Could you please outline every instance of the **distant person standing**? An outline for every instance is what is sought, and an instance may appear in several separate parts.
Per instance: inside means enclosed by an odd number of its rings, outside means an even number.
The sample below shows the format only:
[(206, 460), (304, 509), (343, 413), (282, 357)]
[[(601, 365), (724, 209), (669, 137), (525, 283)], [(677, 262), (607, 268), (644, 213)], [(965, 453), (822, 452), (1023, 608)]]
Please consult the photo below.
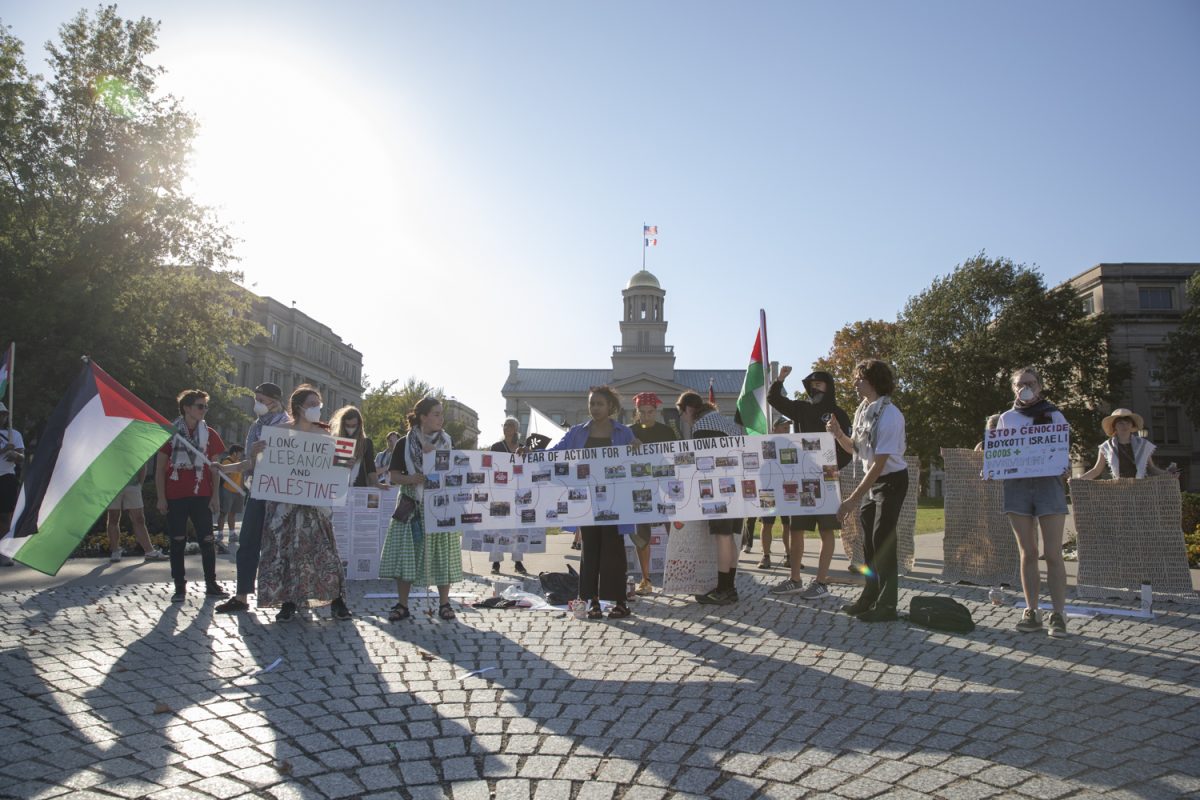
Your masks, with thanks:
[(402, 437), (397, 431), (390, 431), (386, 437), (386, 449), (377, 455), (375, 461), (376, 471), (378, 478), (378, 484), (382, 486), (389, 486), (389, 470), (395, 447)]
[[(630, 427), (638, 441), (645, 444), (674, 441), (680, 438), (676, 431), (666, 424), (658, 420), (658, 411), (663, 401), (653, 392), (643, 392), (634, 396), (633, 400), (637, 415), (636, 420)], [(635, 591), (640, 595), (648, 595), (653, 593), (653, 585), (650, 579), (650, 557), (651, 525), (639, 522), (636, 526), (632, 539), (640, 566), (642, 578)]]
[(1124, 478), (1144, 478), (1148, 476), (1176, 473), (1157, 467), (1152, 457), (1156, 447), (1154, 443), (1135, 432), (1145, 429), (1142, 416), (1126, 408), (1118, 408), (1101, 421), (1101, 426), (1108, 439), (1099, 446), (1097, 460), (1093, 468), (1079, 477), (1084, 480), (1091, 480), (1100, 476), (1107, 469), (1113, 479)]
[[(504, 420), (502, 427), (502, 439), (493, 444), (489, 449), (493, 452), (516, 454), (521, 447), (519, 436), (519, 421), (515, 418), (509, 417)], [(522, 575), (527, 575), (528, 571), (521, 560), (514, 555), (513, 560), (514, 571)], [(493, 560), (491, 571), (494, 575), (500, 573), (502, 554), (493, 553), (493, 558), (499, 555), (501, 559)]]
[(227, 465), (223, 469), (241, 472), (243, 483), (249, 493), (244, 505), (244, 512), (236, 556), (237, 572), (236, 595), (214, 609), (220, 613), (234, 613), (248, 610), (247, 596), (254, 592), (258, 570), (266, 507), (265, 501), (253, 497), (253, 474), (255, 459), (266, 448), (262, 430), (267, 427), (288, 425), (291, 421), (282, 404), (282, 389), (274, 383), (264, 382), (255, 388), (254, 413), (256, 417), (247, 434), (244, 449), (246, 460), (240, 463)]
[[(227, 525), (229, 532), (229, 542), (231, 546), (237, 543), (236, 525), (238, 517), (243, 512), (245, 496), (232, 488), (224, 481), (220, 481), (219, 489), (220, 501), (220, 511), (217, 523), (217, 550), (220, 555), (228, 552), (224, 546), (224, 529)], [(233, 444), (219, 463), (225, 468), (239, 463), (244, 460), (244, 448), (238, 444)], [(239, 488), (243, 487), (243, 474), (239, 471), (223, 470), (225, 477)]]
[(226, 449), (218, 433), (207, 425), (204, 419), (208, 408), (209, 394), (197, 389), (189, 389), (180, 393), (177, 399), (180, 416), (174, 420), (175, 435), (160, 449), (155, 474), (158, 513), (165, 515), (174, 592), (171, 603), (183, 602), (186, 593), (185, 556), (187, 526), (190, 521), (199, 546), (207, 597), (226, 597), (227, 593), (218, 585), (216, 578), (216, 551), (213, 530), (213, 518), (220, 508), (213, 473), (208, 464)]
[[(0, 536), (4, 535), (10, 527), (20, 489), (17, 467), (24, 461), (25, 447), (21, 433), (11, 427), (10, 412), (4, 403), (0, 402)], [(12, 560), (6, 556), (0, 556), (0, 566), (12, 566)]]
[(356, 440), (355, 455), (355, 463), (353, 467), (350, 486), (356, 488), (375, 487), (378, 483), (373, 442), (364, 434), (361, 412), (353, 405), (340, 408), (333, 416), (330, 423), (331, 429), (335, 436)]
[[(762, 529), (761, 536), (763, 555), (757, 566), (761, 569), (768, 569), (772, 566), (771, 551), (774, 523), (778, 517), (771, 515), (761, 518)], [(791, 549), (793, 545), (789, 535), (792, 524), (799, 525), (799, 521), (780, 514), (781, 530), (780, 537), (782, 541), (785, 553), (782, 566), (798, 573), (803, 566), (798, 556), (795, 569), (791, 564)], [(792, 422), (785, 418), (779, 418), (773, 423), (772, 432), (778, 434), (785, 434), (791, 432)], [(753, 535), (755, 517), (746, 519), (747, 543)], [(791, 583), (787, 580), (781, 586)], [(751, 552), (748, 548), (743, 552)], [(780, 593), (773, 589), (772, 593)]]
[(123, 511), (128, 513), (135, 538), (143, 551), (144, 561), (155, 561), (163, 559), (165, 555), (155, 547), (151, 541), (145, 520), (142, 490), (148, 471), (148, 465), (143, 465), (109, 505), (106, 514), (106, 527), (110, 548), (110, 561), (115, 562), (121, 561), (123, 553), (120, 543), (120, 519)]

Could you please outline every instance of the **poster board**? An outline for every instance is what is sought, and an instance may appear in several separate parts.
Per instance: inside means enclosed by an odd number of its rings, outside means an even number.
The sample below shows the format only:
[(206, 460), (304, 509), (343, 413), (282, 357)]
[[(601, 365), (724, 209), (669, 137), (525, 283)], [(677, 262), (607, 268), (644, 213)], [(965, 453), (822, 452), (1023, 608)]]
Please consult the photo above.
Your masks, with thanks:
[(255, 499), (321, 507), (339, 507), (345, 505), (357, 441), (321, 433), (304, 432), (289, 427), (267, 426), (262, 429), (262, 439), (267, 447), (256, 457), (252, 493)]
[(332, 522), (335, 540), (348, 580), (369, 580), (378, 579), (379, 560), (398, 494), (398, 488), (350, 488), (344, 505), (332, 511)]
[(1067, 423), (1053, 423), (1044, 425), (1031, 424), (1010, 428), (985, 429), (983, 438), (984, 448), (983, 477), (987, 480), (1001, 480), (1064, 475), (1070, 466), (1070, 429)]

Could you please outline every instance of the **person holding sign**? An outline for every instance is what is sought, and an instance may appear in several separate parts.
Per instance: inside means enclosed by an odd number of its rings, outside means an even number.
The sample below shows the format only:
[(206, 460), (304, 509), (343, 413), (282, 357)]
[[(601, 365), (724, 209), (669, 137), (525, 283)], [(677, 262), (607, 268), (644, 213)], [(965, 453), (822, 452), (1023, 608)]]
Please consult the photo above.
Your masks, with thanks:
[[(601, 600), (615, 603), (608, 619), (619, 619), (632, 616), (627, 604), (625, 547), (622, 537), (633, 532), (633, 526), (594, 525), (580, 527), (581, 549), (579, 598), (589, 603), (588, 619), (602, 619)], [(573, 426), (550, 450), (563, 450), (640, 444), (632, 430), (614, 419), (620, 411), (620, 397), (609, 385), (592, 387), (588, 405), (591, 418), (588, 422)]]
[(439, 618), (452, 621), (456, 616), (449, 600), (450, 585), (463, 579), (460, 532), (454, 531), (425, 532), (422, 499), (426, 477), (424, 470), (424, 456), (437, 450), (452, 450), (452, 442), (444, 427), (443, 407), (439, 398), (427, 395), (419, 401), (408, 415), (409, 431), (394, 449), (389, 471), (391, 484), (400, 487), (397, 503), (381, 555), (379, 574), (380, 578), (393, 578), (397, 581), (398, 600), (389, 613), (389, 621), (399, 621), (411, 618), (408, 606), (409, 591), (414, 583), (424, 586), (436, 584), (439, 594)]
[(355, 406), (349, 405), (338, 410), (331, 419), (330, 426), (335, 436), (352, 439), (356, 441), (355, 454), (355, 461), (353, 465), (350, 486), (355, 487), (375, 487), (377, 483), (374, 448), (372, 441), (364, 433), (361, 413)]
[[(1061, 475), (1045, 475), (1038, 477), (1013, 477), (1003, 481), (1003, 507), (1016, 537), (1020, 553), (1022, 586), (1027, 606), (1015, 628), (1021, 632), (1036, 632), (1044, 629), (1039, 614), (1040, 576), (1037, 533), (1040, 526), (1046, 563), (1047, 579), (1052, 605), (1048, 629), (1049, 636), (1062, 637), (1067, 635), (1065, 616), (1066, 573), (1062, 550), (1063, 533), (1067, 510), (1064, 481)], [(1011, 373), (1011, 386), (1014, 396), (1013, 408), (1002, 413), (996, 430), (1016, 430), (1029, 425), (1066, 425), (1067, 421), (1058, 409), (1046, 399), (1039, 373), (1033, 367), (1024, 367)]]
[[(642, 392), (634, 396), (634, 403), (637, 413), (637, 418), (631, 428), (637, 440), (644, 444), (673, 441), (680, 438), (673, 428), (657, 419), (658, 409), (662, 404), (662, 400), (653, 392)], [(642, 579), (635, 589), (638, 595), (648, 595), (653, 593), (653, 586), (650, 577), (650, 557), (651, 525), (642, 523), (637, 525), (632, 539), (640, 566)]]
[(1128, 409), (1118, 408), (1101, 421), (1101, 426), (1109, 439), (1099, 446), (1098, 458), (1093, 468), (1080, 476), (1081, 480), (1091, 480), (1100, 476), (1107, 467), (1113, 478), (1144, 478), (1148, 475), (1175, 474), (1159, 468), (1153, 462), (1152, 455), (1156, 447), (1151, 441), (1133, 432), (1144, 429), (1143, 417)]
[[(502, 424), (502, 430), (503, 438), (492, 445), (490, 449), (493, 452), (516, 454), (521, 448), (521, 443), (519, 437), (519, 421), (513, 417), (507, 417)], [(523, 576), (529, 574), (518, 553), (514, 551), (512, 554), (514, 570)], [(492, 552), (493, 559), (491, 569), (492, 574), (499, 574), (503, 552)]]
[[(345, 574), (335, 541), (330, 508), (268, 500), (266, 505), (258, 581), (258, 606), (263, 607), (280, 607), (275, 620), (283, 623), (293, 619), (300, 603), (315, 604), (331, 603), (331, 617), (337, 620), (348, 620), (352, 616), (344, 601)], [(293, 391), (289, 403), (292, 423), (280, 427), (307, 433), (328, 435), (328, 427), (320, 422), (322, 406), (320, 393), (312, 386), (302, 385)]]
[[(718, 567), (717, 586), (708, 592), (694, 597), (700, 604), (727, 605), (737, 602), (739, 598), (735, 581), (738, 548), (733, 536), (736, 522), (732, 519), (710, 519), (708, 523), (709, 533), (716, 536), (716, 543)], [(741, 435), (735, 426), (717, 410), (714, 405), (704, 400), (698, 392), (688, 391), (680, 395), (676, 403), (681, 419), (688, 427), (691, 439), (705, 439)]]
[(861, 399), (855, 414), (850, 435), (845, 432), (837, 416), (831, 416), (825, 426), (845, 452), (859, 455), (865, 472), (862, 481), (842, 503), (837, 514), (839, 521), (857, 509), (863, 531), (865, 567), (865, 587), (856, 601), (843, 607), (843, 611), (865, 622), (897, 621), (898, 576), (896, 528), (909, 483), (907, 466), (904, 456), (906, 445), (905, 419), (890, 397), (896, 382), (890, 367), (879, 359), (859, 361), (854, 372), (855, 388)]

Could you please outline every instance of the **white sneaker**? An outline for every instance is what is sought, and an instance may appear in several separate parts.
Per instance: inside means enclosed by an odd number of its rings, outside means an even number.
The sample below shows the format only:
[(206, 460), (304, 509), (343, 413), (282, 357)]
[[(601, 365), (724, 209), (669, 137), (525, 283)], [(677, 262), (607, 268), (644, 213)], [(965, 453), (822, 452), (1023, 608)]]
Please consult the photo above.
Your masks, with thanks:
[(158, 561), (166, 558), (166, 554), (156, 548), (144, 554), (144, 561)]
[(120, 562), (122, 559), (122, 550), (112, 550), (110, 556), (110, 561), (115, 563), (116, 562)]
[(817, 599), (829, 596), (830, 592), (825, 584), (818, 582), (815, 578), (810, 581), (808, 586), (804, 591), (800, 593), (800, 597), (804, 599)]

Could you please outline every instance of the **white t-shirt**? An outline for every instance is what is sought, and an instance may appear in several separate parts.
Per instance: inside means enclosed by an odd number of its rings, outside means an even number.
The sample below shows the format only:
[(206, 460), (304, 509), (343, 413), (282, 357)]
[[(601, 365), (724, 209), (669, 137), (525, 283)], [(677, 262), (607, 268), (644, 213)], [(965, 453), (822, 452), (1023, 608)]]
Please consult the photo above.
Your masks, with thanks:
[(890, 458), (881, 475), (885, 475), (907, 469), (907, 464), (904, 458), (906, 447), (905, 421), (903, 415), (894, 404), (889, 403), (883, 406), (878, 425), (876, 445), (872, 448), (867, 434), (856, 442), (856, 451), (862, 461), (864, 471), (869, 471), (874, 463), (876, 453), (885, 454)]
[[(16, 464), (3, 455), (0, 455), (0, 475), (8, 475), (15, 474)], [(19, 431), (13, 430), (12, 435), (12, 443), (19, 449), (24, 450), (24, 445), (23, 439)], [(7, 428), (0, 428), (0, 450), (5, 449), (9, 443)]]
[[(996, 427), (1001, 428), (1018, 428), (1032, 423), (1033, 419), (1015, 409), (1011, 409), (1001, 414)], [(1060, 411), (1055, 410), (1050, 413), (1051, 424), (1067, 424), (1067, 421)]]

